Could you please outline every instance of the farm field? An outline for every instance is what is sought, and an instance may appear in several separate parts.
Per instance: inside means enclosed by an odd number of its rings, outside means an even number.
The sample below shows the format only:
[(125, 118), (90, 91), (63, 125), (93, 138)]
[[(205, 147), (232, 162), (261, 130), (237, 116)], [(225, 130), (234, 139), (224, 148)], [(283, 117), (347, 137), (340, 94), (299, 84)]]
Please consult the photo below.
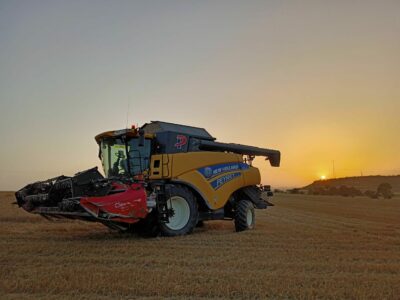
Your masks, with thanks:
[(192, 235), (182, 237), (145, 239), (112, 231), (101, 225), (76, 221), (60, 220), (50, 222), (39, 216), (31, 215), (11, 204), (14, 200), (12, 193), (2, 192), (0, 196), (0, 298), (7, 299), (49, 298), (60, 299), (73, 297), (86, 299), (127, 298), (171, 298), (176, 299), (221, 298), (271, 298), (275, 299), (304, 298), (398, 299), (400, 295), (400, 197), (389, 200), (375, 200), (362, 197), (352, 198), (278, 194), (272, 199), (276, 206), (265, 210), (256, 210), (256, 230), (235, 234), (233, 222), (213, 221), (196, 230)]

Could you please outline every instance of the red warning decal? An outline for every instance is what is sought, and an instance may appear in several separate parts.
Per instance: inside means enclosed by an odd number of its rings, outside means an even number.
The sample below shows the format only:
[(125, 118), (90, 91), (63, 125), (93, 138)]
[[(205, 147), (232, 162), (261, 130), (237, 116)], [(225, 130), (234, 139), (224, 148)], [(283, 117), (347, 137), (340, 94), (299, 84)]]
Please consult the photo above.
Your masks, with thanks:
[(178, 135), (176, 136), (177, 140), (176, 144), (174, 146), (178, 149), (182, 149), (183, 146), (187, 144), (187, 137), (184, 135)]

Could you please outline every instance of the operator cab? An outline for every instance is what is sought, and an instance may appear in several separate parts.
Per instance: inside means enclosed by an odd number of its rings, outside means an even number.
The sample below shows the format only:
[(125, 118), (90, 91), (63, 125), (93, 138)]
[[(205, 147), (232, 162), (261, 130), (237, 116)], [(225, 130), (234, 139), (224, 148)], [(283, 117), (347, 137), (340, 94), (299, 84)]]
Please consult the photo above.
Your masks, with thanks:
[(142, 173), (149, 169), (151, 152), (151, 138), (146, 138), (143, 136), (139, 136), (137, 130), (132, 129), (118, 131), (106, 132), (96, 136), (96, 140), (99, 145), (99, 157), (102, 163), (105, 177), (131, 177), (144, 174)]

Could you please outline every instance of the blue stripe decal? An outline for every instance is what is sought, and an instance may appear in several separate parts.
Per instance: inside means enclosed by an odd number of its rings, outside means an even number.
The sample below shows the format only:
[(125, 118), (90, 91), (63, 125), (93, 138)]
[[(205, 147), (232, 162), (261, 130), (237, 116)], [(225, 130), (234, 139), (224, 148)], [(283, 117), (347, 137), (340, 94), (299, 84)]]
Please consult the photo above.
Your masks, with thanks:
[(204, 167), (197, 170), (207, 179), (210, 179), (221, 174), (228, 172), (236, 171), (245, 170), (249, 169), (249, 165), (245, 163), (223, 163), (225, 164), (221, 164), (210, 166)]
[(241, 173), (239, 172), (235, 172), (237, 173), (233, 173), (227, 174), (214, 180), (215, 181), (210, 182), (211, 186), (216, 190), (226, 183), (236, 178), (241, 176)]

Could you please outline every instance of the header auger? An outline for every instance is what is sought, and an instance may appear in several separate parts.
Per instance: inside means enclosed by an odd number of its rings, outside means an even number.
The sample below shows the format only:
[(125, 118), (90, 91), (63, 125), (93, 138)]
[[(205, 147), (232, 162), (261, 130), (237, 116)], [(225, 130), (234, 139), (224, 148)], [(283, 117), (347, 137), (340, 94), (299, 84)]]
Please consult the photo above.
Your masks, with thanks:
[[(254, 156), (262, 156), (269, 160), (271, 166), (278, 167), (280, 163), (280, 151), (236, 144), (216, 142), (206, 129), (157, 121), (153, 121), (138, 128), (126, 129), (101, 133), (94, 138), (99, 146), (99, 157), (102, 163), (105, 177), (95, 168), (78, 173), (74, 177), (61, 176), (44, 181), (32, 183), (19, 190), (16, 195), (18, 205), (29, 212), (39, 214), (47, 218), (66, 218), (100, 222), (111, 228), (126, 231), (133, 231), (143, 235), (156, 235), (175, 236), (191, 233), (199, 221), (220, 219), (234, 220), (236, 231), (242, 231), (254, 227), (255, 216), (254, 209), (264, 209), (271, 204), (261, 197), (260, 178), (259, 170), (251, 165)], [(267, 196), (272, 196), (271, 192), (267, 189)]]

